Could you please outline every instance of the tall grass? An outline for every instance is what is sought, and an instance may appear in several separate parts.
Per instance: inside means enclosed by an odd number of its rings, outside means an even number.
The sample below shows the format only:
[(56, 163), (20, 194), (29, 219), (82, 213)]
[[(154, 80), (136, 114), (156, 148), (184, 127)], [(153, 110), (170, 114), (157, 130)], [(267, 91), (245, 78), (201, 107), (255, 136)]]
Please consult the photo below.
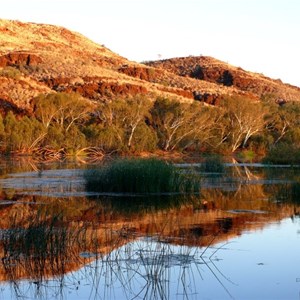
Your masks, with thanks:
[(224, 173), (225, 170), (224, 163), (223, 159), (220, 156), (216, 155), (212, 155), (205, 158), (205, 159), (201, 165), (201, 171), (207, 173)]
[(88, 244), (86, 240), (86, 233), (84, 228), (70, 228), (61, 225), (61, 216), (50, 217), (46, 218), (45, 216), (38, 215), (29, 220), (27, 226), (23, 226), (22, 222), (17, 222), (15, 218), (11, 220), (10, 228), (5, 230), (1, 236), (0, 245), (3, 249), (2, 264), (4, 267), (7, 278), (13, 282), (19, 278), (23, 274), (37, 281), (41, 281), (50, 276), (54, 276), (63, 275), (72, 265), (72, 259), (77, 258), (80, 250), (84, 251)]
[(108, 165), (97, 169), (87, 170), (84, 174), (86, 190), (95, 192), (114, 193), (143, 194), (160, 194), (177, 193), (188, 194), (199, 193), (200, 185), (199, 180), (193, 174), (183, 173), (178, 170), (173, 164), (157, 159), (125, 159), (123, 160), (117, 160)]

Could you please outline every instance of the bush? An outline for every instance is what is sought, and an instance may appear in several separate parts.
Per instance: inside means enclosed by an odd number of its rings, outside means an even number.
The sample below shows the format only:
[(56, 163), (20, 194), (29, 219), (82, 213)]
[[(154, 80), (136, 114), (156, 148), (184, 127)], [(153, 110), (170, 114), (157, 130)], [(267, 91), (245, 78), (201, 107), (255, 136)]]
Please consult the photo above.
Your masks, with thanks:
[(158, 149), (158, 139), (156, 134), (154, 130), (146, 125), (147, 124), (141, 124), (141, 125), (137, 127), (135, 134), (133, 138), (132, 146), (132, 150), (139, 152), (142, 151), (154, 151)]
[(37, 146), (43, 138), (44, 134), (44, 130), (40, 122), (34, 118), (30, 118), (26, 116), (18, 119), (16, 117), (12, 112), (9, 112), (3, 121), (5, 132), (2, 136), (3, 138), (3, 147), (7, 153), (16, 151), (21, 152), (27, 153), (31, 151), (33, 147)]
[(93, 136), (94, 144), (91, 146), (96, 146), (101, 148), (108, 152), (117, 150), (118, 151), (126, 149), (126, 146), (123, 141), (124, 141), (124, 132), (122, 129), (113, 127), (106, 127), (102, 128), (99, 126), (95, 127), (89, 127), (94, 129), (94, 132), (90, 132), (95, 136)]
[(245, 162), (250, 162), (252, 163), (255, 158), (256, 154), (253, 150), (244, 150), (240, 152), (237, 155), (237, 157), (240, 161)]
[(284, 143), (281, 143), (270, 149), (269, 151), (263, 160), (264, 163), (273, 164), (300, 164), (300, 149), (292, 145)]
[(87, 170), (84, 175), (87, 191), (111, 193), (148, 194), (164, 194), (171, 193), (190, 194), (199, 193), (200, 189), (200, 184), (196, 177), (192, 175), (185, 175), (178, 170), (174, 165), (158, 159), (125, 159), (123, 160), (117, 160), (101, 168), (92, 170)]
[(53, 126), (48, 128), (47, 135), (44, 140), (43, 142), (43, 146), (52, 148), (56, 150), (63, 148), (66, 150), (67, 154), (73, 154), (80, 149), (84, 148), (87, 144), (85, 136), (76, 125), (73, 125), (67, 133), (63, 128), (62, 128), (58, 126)]
[(201, 170), (202, 172), (211, 173), (223, 173), (225, 168), (224, 167), (224, 163), (221, 157), (217, 155), (211, 155), (213, 156), (208, 156), (201, 165)]

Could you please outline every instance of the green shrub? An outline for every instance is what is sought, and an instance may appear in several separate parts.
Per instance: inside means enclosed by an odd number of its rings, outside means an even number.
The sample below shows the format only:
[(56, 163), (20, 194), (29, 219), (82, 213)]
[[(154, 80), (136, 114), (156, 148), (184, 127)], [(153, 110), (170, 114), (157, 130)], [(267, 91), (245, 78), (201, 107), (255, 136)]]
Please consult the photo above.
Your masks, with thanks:
[(292, 145), (284, 143), (281, 143), (270, 149), (269, 151), (263, 160), (264, 163), (273, 164), (300, 164), (300, 149)]
[(85, 147), (87, 143), (86, 140), (85, 136), (76, 125), (73, 125), (67, 133), (64, 129), (58, 126), (53, 126), (48, 128), (47, 135), (44, 140), (43, 142), (43, 146), (49, 147), (58, 150), (62, 148), (64, 148), (67, 152), (67, 154), (72, 154), (76, 153), (76, 151)]
[(7, 153), (15, 151), (22, 152), (30, 152), (33, 147), (37, 146), (42, 139), (45, 133), (41, 123), (34, 118), (30, 118), (26, 116), (18, 119), (16, 117), (12, 112), (9, 112), (3, 121), (3, 125), (5, 129), (5, 133), (3, 135), (3, 147)]
[(219, 155), (210, 155), (212, 156), (208, 156), (201, 165), (201, 171), (207, 173), (223, 173), (225, 168), (224, 167), (224, 163), (222, 159)]
[(137, 127), (135, 134), (133, 138), (132, 147), (133, 150), (138, 152), (143, 151), (154, 151), (158, 149), (158, 139), (156, 134), (154, 130), (146, 125), (147, 124), (141, 124), (141, 125)]
[(102, 128), (98, 126), (99, 128), (94, 130), (94, 145), (92, 146), (97, 146), (103, 149), (108, 152), (110, 151), (119, 150), (117, 151), (126, 149), (126, 146), (124, 142), (124, 132), (121, 128), (111, 127), (106, 127)]
[(298, 127), (294, 127), (296, 128), (291, 128), (287, 133), (284, 138), (284, 142), (288, 144), (294, 145), (294, 146), (299, 148), (300, 146), (300, 128)]
[(252, 150), (244, 150), (240, 152), (239, 152), (237, 156), (240, 161), (245, 162), (253, 162), (253, 159), (254, 161), (256, 155), (254, 151)]
[(190, 194), (199, 193), (200, 187), (199, 182), (195, 176), (181, 173), (174, 165), (158, 159), (125, 159), (123, 160), (117, 160), (101, 168), (92, 170), (87, 170), (84, 175), (87, 191), (110, 193), (149, 194), (179, 193), (186, 194)]

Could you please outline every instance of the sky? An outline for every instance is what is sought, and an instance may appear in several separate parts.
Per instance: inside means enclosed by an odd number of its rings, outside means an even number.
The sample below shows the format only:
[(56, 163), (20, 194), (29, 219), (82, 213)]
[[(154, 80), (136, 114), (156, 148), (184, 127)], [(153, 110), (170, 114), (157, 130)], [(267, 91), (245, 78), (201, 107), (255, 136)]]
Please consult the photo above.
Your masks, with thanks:
[(164, 59), (173, 57), (206, 55), (211, 56), (241, 68), (268, 76), (300, 87), (300, 40), (299, 36), (300, 24), (300, 0), (9, 0), (5, 1), (5, 5), (1, 5), (0, 18), (59, 25), (81, 33), (99, 44), (103, 44), (111, 50), (127, 58), (138, 62), (150, 60)]

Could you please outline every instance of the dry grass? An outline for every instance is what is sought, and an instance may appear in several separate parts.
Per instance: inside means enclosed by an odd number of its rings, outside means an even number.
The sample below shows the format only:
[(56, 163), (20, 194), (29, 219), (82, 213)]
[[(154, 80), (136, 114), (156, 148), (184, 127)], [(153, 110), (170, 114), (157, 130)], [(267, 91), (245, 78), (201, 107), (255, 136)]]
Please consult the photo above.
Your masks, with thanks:
[[(23, 23), (16, 21), (0, 20), (0, 56), (13, 52), (34, 54), (41, 59), (36, 68), (32, 68), (18, 80), (0, 78), (0, 97), (7, 99), (24, 108), (28, 108), (31, 99), (40, 93), (47, 93), (52, 91), (40, 81), (51, 78), (68, 78), (68, 82), (64, 83), (64, 89), (81, 83), (85, 77), (99, 77), (103, 81), (116, 85), (133, 85), (145, 88), (150, 95), (177, 99), (182, 102), (192, 102), (193, 98), (177, 94), (186, 91), (214, 95), (251, 94), (259, 98), (263, 93), (275, 94), (280, 98), (294, 100), (300, 100), (300, 89), (283, 84), (279, 81), (273, 80), (260, 74), (245, 71), (210, 57), (189, 57), (182, 59), (165, 60), (151, 63), (152, 67), (130, 61), (114, 53), (102, 45), (97, 44), (78, 33), (70, 31), (62, 27), (50, 25), (30, 23)], [(204, 68), (227, 70), (238, 73), (240, 77), (251, 81), (251, 85), (244, 91), (234, 86), (228, 87), (212, 82), (191, 78), (189, 74), (200, 60)], [(149, 81), (129, 76), (118, 71), (120, 67), (125, 66), (143, 68), (153, 75)], [(179, 67), (184, 64), (184, 71)], [(161, 68), (156, 71), (153, 67)]]
[[(300, 88), (292, 86), (287, 84), (283, 84), (280, 80), (275, 80), (258, 73), (243, 70), (242, 68), (234, 66), (211, 57), (205, 56), (200, 56), (198, 57), (189, 57), (175, 58), (151, 62), (147, 63), (148, 65), (165, 70), (182, 78), (185, 78), (180, 82), (188, 87), (203, 92), (202, 88), (212, 94), (223, 94), (235, 92), (235, 93), (248, 92), (252, 93), (260, 98), (264, 94), (273, 94), (280, 98), (288, 100), (299, 101), (300, 92)], [(206, 86), (199, 83), (204, 81), (196, 79), (196, 82), (192, 83), (190, 76), (197, 66), (201, 66), (205, 70), (214, 71), (217, 73), (226, 70), (230, 71), (235, 77), (241, 80), (249, 83), (241, 89), (233, 86), (231, 88), (227, 89), (223, 86), (219, 84), (215, 84), (210, 86)]]
[[(227, 94), (235, 91), (212, 83), (206, 82), (200, 82), (194, 79), (181, 77), (165, 71), (161, 72), (154, 82), (149, 82), (128, 76), (115, 71), (122, 65), (141, 66), (141, 65), (130, 61), (112, 52), (108, 49), (95, 43), (81, 35), (57, 26), (36, 24), (32, 23), (23, 23), (15, 21), (0, 20), (0, 53), (5, 54), (12, 51), (23, 51), (36, 54), (43, 59), (39, 66), (39, 70), (29, 74), (37, 80), (53, 77), (66, 77), (70, 78), (94, 76), (98, 76), (111, 78), (111, 82), (115, 81), (119, 84), (135, 84), (146, 87), (149, 92), (162, 96), (175, 98), (176, 92), (176, 89), (187, 89), (216, 94)], [(181, 96), (176, 96), (176, 98), (182, 101), (191, 101)], [(168, 91), (162, 91), (166, 85), (169, 87)], [(141, 67), (149, 68), (146, 65)]]
[(1, 98), (6, 99), (10, 101), (19, 107), (29, 109), (30, 107), (30, 100), (36, 96), (41, 93), (47, 93), (51, 92), (51, 89), (44, 85), (36, 81), (31, 78), (22, 76), (20, 79), (16, 79), (10, 78), (0, 77), (0, 92)]

